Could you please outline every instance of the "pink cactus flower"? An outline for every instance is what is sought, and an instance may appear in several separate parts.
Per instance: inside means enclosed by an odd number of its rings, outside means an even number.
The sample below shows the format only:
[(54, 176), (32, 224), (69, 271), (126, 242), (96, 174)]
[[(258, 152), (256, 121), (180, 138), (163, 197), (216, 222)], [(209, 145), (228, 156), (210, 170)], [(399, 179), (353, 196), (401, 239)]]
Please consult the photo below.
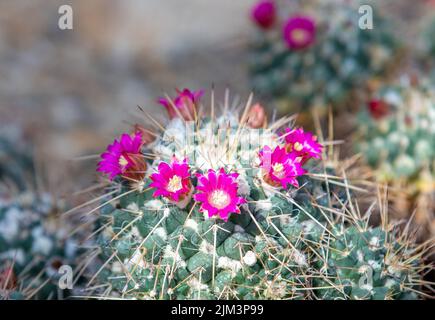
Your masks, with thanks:
[(186, 159), (180, 161), (173, 157), (171, 164), (162, 161), (158, 166), (158, 172), (151, 175), (150, 177), (153, 182), (149, 186), (156, 189), (153, 195), (155, 197), (163, 196), (171, 201), (178, 202), (185, 199), (192, 189), (189, 170), (189, 166)]
[(228, 220), (230, 214), (233, 213), (240, 214), (239, 205), (246, 203), (245, 199), (237, 196), (238, 189), (238, 185), (236, 181), (238, 174), (236, 173), (227, 174), (223, 168), (216, 172), (210, 169), (206, 175), (198, 174), (198, 184), (197, 188), (200, 192), (194, 195), (194, 200), (201, 203), (200, 211), (208, 213), (208, 217), (217, 216), (226, 221)]
[(181, 116), (184, 120), (189, 121), (194, 120), (195, 112), (198, 103), (204, 92), (203, 90), (193, 91), (188, 89), (180, 90), (176, 89), (178, 95), (172, 100), (173, 104), (166, 98), (159, 98), (158, 103), (164, 106), (168, 113), (170, 119), (172, 119)]
[(266, 0), (264, 1), (260, 1), (254, 5), (251, 11), (251, 17), (254, 22), (260, 27), (264, 29), (269, 29), (274, 25), (276, 18), (276, 7), (274, 2)]
[(137, 180), (143, 178), (146, 168), (146, 163), (140, 151), (142, 144), (143, 144), (142, 133), (138, 131), (133, 136), (126, 133), (122, 134), (121, 138), (118, 140), (115, 139), (113, 143), (107, 147), (107, 150), (101, 156), (102, 160), (98, 163), (97, 170), (106, 174), (109, 176), (110, 180), (113, 180), (116, 176), (120, 175)]
[(302, 164), (311, 158), (321, 159), (322, 150), (323, 146), (317, 141), (317, 137), (310, 132), (306, 132), (301, 128), (291, 130), (293, 129), (286, 128), (285, 138), (286, 146), (287, 151), (294, 153), (298, 157), (302, 157)]
[(283, 32), (284, 39), (290, 49), (297, 50), (304, 49), (310, 46), (314, 43), (316, 35), (316, 26), (314, 21), (312, 18), (305, 16), (294, 16), (287, 21), (284, 27)]
[(306, 173), (297, 157), (295, 153), (288, 153), (285, 149), (278, 146), (272, 151), (269, 146), (265, 146), (259, 153), (260, 161), (261, 159), (260, 166), (263, 171), (263, 176), (266, 182), (273, 186), (281, 186), (286, 189), (289, 183), (295, 187), (299, 187), (299, 184), (296, 178)]

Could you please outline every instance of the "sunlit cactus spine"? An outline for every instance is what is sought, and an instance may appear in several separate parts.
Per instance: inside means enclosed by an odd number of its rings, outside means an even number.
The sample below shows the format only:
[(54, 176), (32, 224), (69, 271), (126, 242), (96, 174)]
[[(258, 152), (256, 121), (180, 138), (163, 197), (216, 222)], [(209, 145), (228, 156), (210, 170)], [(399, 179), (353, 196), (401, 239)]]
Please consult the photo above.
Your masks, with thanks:
[[(337, 110), (341, 107), (348, 108), (355, 105), (355, 98), (360, 92), (371, 86), (369, 82), (377, 83), (376, 79), (387, 77), (393, 70), (394, 63), (401, 55), (401, 47), (393, 35), (389, 21), (385, 19), (374, 1), (332, 1), (328, 0), (300, 1), (261, 0), (253, 7), (251, 17), (258, 30), (251, 40), (249, 62), (250, 78), (254, 90), (267, 99), (274, 99), (277, 108), (282, 114), (303, 110), (313, 107), (324, 107), (330, 104)], [(366, 20), (362, 13), (373, 15), (373, 29), (368, 29), (371, 20)], [(371, 5), (372, 10), (359, 12), (360, 5)], [(351, 97), (353, 103), (347, 103)]]
[[(326, 156), (327, 143), (301, 128), (292, 128), (292, 118), (284, 118), (268, 125), (259, 105), (251, 106), (251, 100), (243, 107), (230, 108), (228, 96), (219, 112), (212, 97), (211, 116), (205, 116), (200, 99), (204, 92), (185, 89), (173, 100), (168, 97), (159, 101), (168, 109), (170, 123), (157, 125), (162, 131), (151, 134), (145, 128), (124, 134), (113, 142), (101, 156), (97, 170), (107, 175), (109, 185), (106, 196), (92, 212), (99, 210), (97, 237), (100, 266), (90, 280), (89, 296), (112, 299), (343, 299), (417, 298), (422, 287), (420, 272), (426, 268), (421, 259), (426, 248), (414, 248), (411, 240), (404, 249), (393, 233), (388, 235), (401, 266), (402, 277), (398, 279), (391, 262), (384, 261), (388, 254), (375, 248), (371, 257), (368, 253), (374, 245), (386, 248), (380, 229), (368, 228), (369, 213), (361, 216), (356, 207), (353, 194), (356, 189), (342, 174), (339, 164)], [(375, 268), (375, 282), (359, 291), (354, 288), (364, 274), (358, 268), (366, 262)], [(421, 253), (410, 257), (412, 250)], [(157, 120), (147, 115), (155, 125)]]
[(404, 191), (396, 200), (396, 209), (400, 211), (405, 215), (412, 213), (413, 207), (417, 207), (415, 221), (423, 227), (422, 231), (433, 235), (435, 230), (433, 213), (435, 208), (435, 128), (433, 124), (435, 120), (435, 92), (433, 88), (433, 83), (427, 80), (405, 77), (395, 85), (385, 86), (378, 91), (367, 104), (367, 108), (359, 115), (359, 132), (356, 138), (359, 143), (358, 148), (365, 159), (367, 164), (374, 169), (375, 175), (379, 181), (391, 183), (394, 188), (391, 190)]

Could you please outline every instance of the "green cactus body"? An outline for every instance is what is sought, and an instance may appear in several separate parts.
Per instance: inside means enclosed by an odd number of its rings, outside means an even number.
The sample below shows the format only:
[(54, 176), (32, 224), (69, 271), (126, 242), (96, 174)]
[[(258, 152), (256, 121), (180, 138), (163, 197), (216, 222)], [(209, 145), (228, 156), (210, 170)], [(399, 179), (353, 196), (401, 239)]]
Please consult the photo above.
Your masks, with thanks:
[[(388, 21), (379, 15), (376, 6), (373, 10), (374, 30), (359, 28), (361, 15), (358, 10), (361, 4), (367, 4), (367, 2), (351, 1), (345, 4), (334, 1), (275, 1), (277, 9), (277, 22), (268, 30), (259, 29), (256, 35), (251, 42), (249, 62), (249, 68), (252, 86), (263, 97), (275, 100), (278, 110), (283, 114), (300, 111), (310, 107), (323, 107), (330, 103), (335, 109), (344, 105), (353, 94), (365, 87), (368, 80), (387, 76), (395, 58), (399, 56), (399, 46), (391, 31)], [(301, 49), (289, 48), (284, 41), (283, 29), (287, 19), (304, 15), (315, 23), (315, 37), (309, 46)], [(354, 99), (351, 105), (355, 105)]]
[(414, 250), (400, 250), (401, 244), (397, 240), (395, 236), (380, 228), (366, 228), (354, 226), (346, 229), (343, 234), (334, 234), (335, 238), (329, 239), (329, 255), (326, 259), (328, 267), (321, 270), (325, 273), (325, 279), (334, 279), (330, 281), (321, 280), (317, 283), (317, 287), (327, 289), (318, 289), (319, 298), (328, 299), (384, 300), (417, 299), (418, 295), (413, 290), (418, 291), (418, 286), (413, 285), (418, 279), (418, 274), (409, 271), (409, 267), (416, 267), (418, 260), (412, 257)]

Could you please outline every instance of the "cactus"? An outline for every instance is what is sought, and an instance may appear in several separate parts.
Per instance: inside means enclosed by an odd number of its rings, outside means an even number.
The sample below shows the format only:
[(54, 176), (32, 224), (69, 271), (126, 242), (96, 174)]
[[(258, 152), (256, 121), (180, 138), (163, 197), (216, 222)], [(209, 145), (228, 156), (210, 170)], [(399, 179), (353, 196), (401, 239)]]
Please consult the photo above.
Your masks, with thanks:
[(358, 10), (362, 3), (358, 0), (339, 3), (335, 1), (293, 1), (263, 0), (253, 8), (252, 18), (259, 28), (251, 42), (249, 62), (250, 77), (253, 88), (267, 100), (274, 99), (278, 110), (283, 114), (290, 112), (298, 112), (307, 108), (324, 106), (331, 103), (334, 108), (340, 108), (368, 84), (369, 80), (389, 75), (394, 60), (400, 56), (399, 43), (394, 37), (389, 23), (381, 14), (376, 6), (370, 2), (373, 7), (374, 30), (364, 30), (359, 27), (360, 14)]
[(13, 147), (19, 145), (24, 145), (24, 141), (18, 140), (13, 143), (7, 139), (1, 139), (0, 164), (2, 177), (0, 184), (0, 299), (64, 299), (72, 292), (58, 288), (58, 283), (61, 275), (58, 271), (62, 265), (69, 265), (74, 269), (77, 265), (77, 258), (80, 251), (78, 245), (79, 237), (69, 235), (77, 225), (72, 215), (64, 218), (61, 213), (65, 208), (65, 204), (47, 192), (39, 192), (35, 190), (34, 182), (36, 181), (34, 169), (34, 161), (27, 148), (19, 149)]
[(18, 278), (16, 285), (0, 295), (6, 298), (17, 299), (46, 299), (63, 298), (68, 294), (57, 288), (60, 275), (57, 270), (63, 265), (74, 265), (77, 252), (77, 244), (74, 239), (68, 237), (70, 230), (66, 226), (65, 221), (59, 218), (59, 209), (55, 207), (49, 194), (37, 195), (28, 191), (12, 199), (2, 199), (0, 205), (0, 265), (4, 270), (12, 269), (14, 275)]
[[(320, 298), (369, 299), (392, 298), (396, 299), (417, 298), (422, 287), (420, 272), (426, 268), (421, 259), (426, 249), (414, 247), (411, 241), (404, 247), (394, 233), (383, 236), (387, 229), (367, 227), (369, 214), (360, 217), (352, 195), (358, 188), (351, 186), (346, 178), (339, 175), (340, 167), (332, 158), (328, 158), (317, 138), (301, 129), (289, 129), (290, 118), (284, 118), (268, 126), (250, 126), (252, 117), (258, 117), (258, 104), (252, 114), (249, 101), (241, 115), (230, 108), (227, 98), (221, 116), (216, 117), (213, 102), (210, 117), (202, 116), (197, 95), (182, 91), (174, 102), (166, 98), (166, 108), (174, 108), (170, 121), (152, 142), (144, 142), (141, 131), (123, 135), (104, 151), (98, 170), (108, 175), (111, 182), (106, 196), (100, 206), (97, 242), (100, 247), (101, 266), (90, 282), (106, 289), (95, 293), (99, 296), (132, 299), (311, 299)], [(361, 275), (359, 268), (365, 262), (372, 264), (376, 274), (372, 287), (355, 288)], [(393, 243), (397, 261), (403, 269), (399, 278), (391, 270), (387, 243)]]
[(428, 80), (421, 80), (419, 84), (413, 83), (404, 77), (401, 82), (395, 85), (386, 86), (380, 89), (369, 103), (368, 108), (359, 114), (359, 133), (356, 138), (359, 143), (358, 148), (364, 157), (368, 165), (375, 170), (375, 174), (379, 181), (390, 183), (398, 189), (404, 190), (408, 205), (404, 206), (404, 198), (400, 197), (396, 206), (398, 210), (407, 210), (412, 211), (412, 207), (417, 206), (416, 222), (422, 225), (430, 234), (434, 235), (433, 212), (435, 208), (433, 199), (435, 194), (435, 130), (432, 124), (435, 120), (435, 94)]

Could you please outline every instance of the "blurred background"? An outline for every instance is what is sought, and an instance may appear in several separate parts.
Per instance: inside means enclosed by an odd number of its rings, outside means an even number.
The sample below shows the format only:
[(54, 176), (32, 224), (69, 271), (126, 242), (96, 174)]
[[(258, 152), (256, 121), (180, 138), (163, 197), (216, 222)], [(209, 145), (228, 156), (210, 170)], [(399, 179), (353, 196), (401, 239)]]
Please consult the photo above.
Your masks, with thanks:
[[(218, 95), (227, 88), (245, 100), (250, 91), (246, 71), (247, 40), (254, 27), (249, 20), (249, 11), (255, 0), (234, 1), (230, 0), (211, 1), (197, 0), (91, 0), (62, 1), (54, 0), (6, 0), (0, 2), (0, 123), (2, 133), (20, 130), (35, 148), (39, 161), (56, 181), (52, 183), (58, 185), (60, 180), (67, 186), (65, 191), (70, 192), (88, 185), (95, 179), (94, 166), (87, 161), (74, 161), (78, 157), (97, 154), (120, 132), (134, 120), (138, 105), (155, 113), (163, 113), (163, 108), (155, 103), (157, 97), (166, 93), (172, 94), (175, 87), (184, 87), (209, 89), (214, 85)], [(397, 21), (399, 35), (411, 39), (419, 32), (419, 25), (427, 12), (426, 1), (392, 0), (380, 0), (386, 13)], [(73, 30), (58, 29), (59, 5), (70, 4), (73, 9)]]

